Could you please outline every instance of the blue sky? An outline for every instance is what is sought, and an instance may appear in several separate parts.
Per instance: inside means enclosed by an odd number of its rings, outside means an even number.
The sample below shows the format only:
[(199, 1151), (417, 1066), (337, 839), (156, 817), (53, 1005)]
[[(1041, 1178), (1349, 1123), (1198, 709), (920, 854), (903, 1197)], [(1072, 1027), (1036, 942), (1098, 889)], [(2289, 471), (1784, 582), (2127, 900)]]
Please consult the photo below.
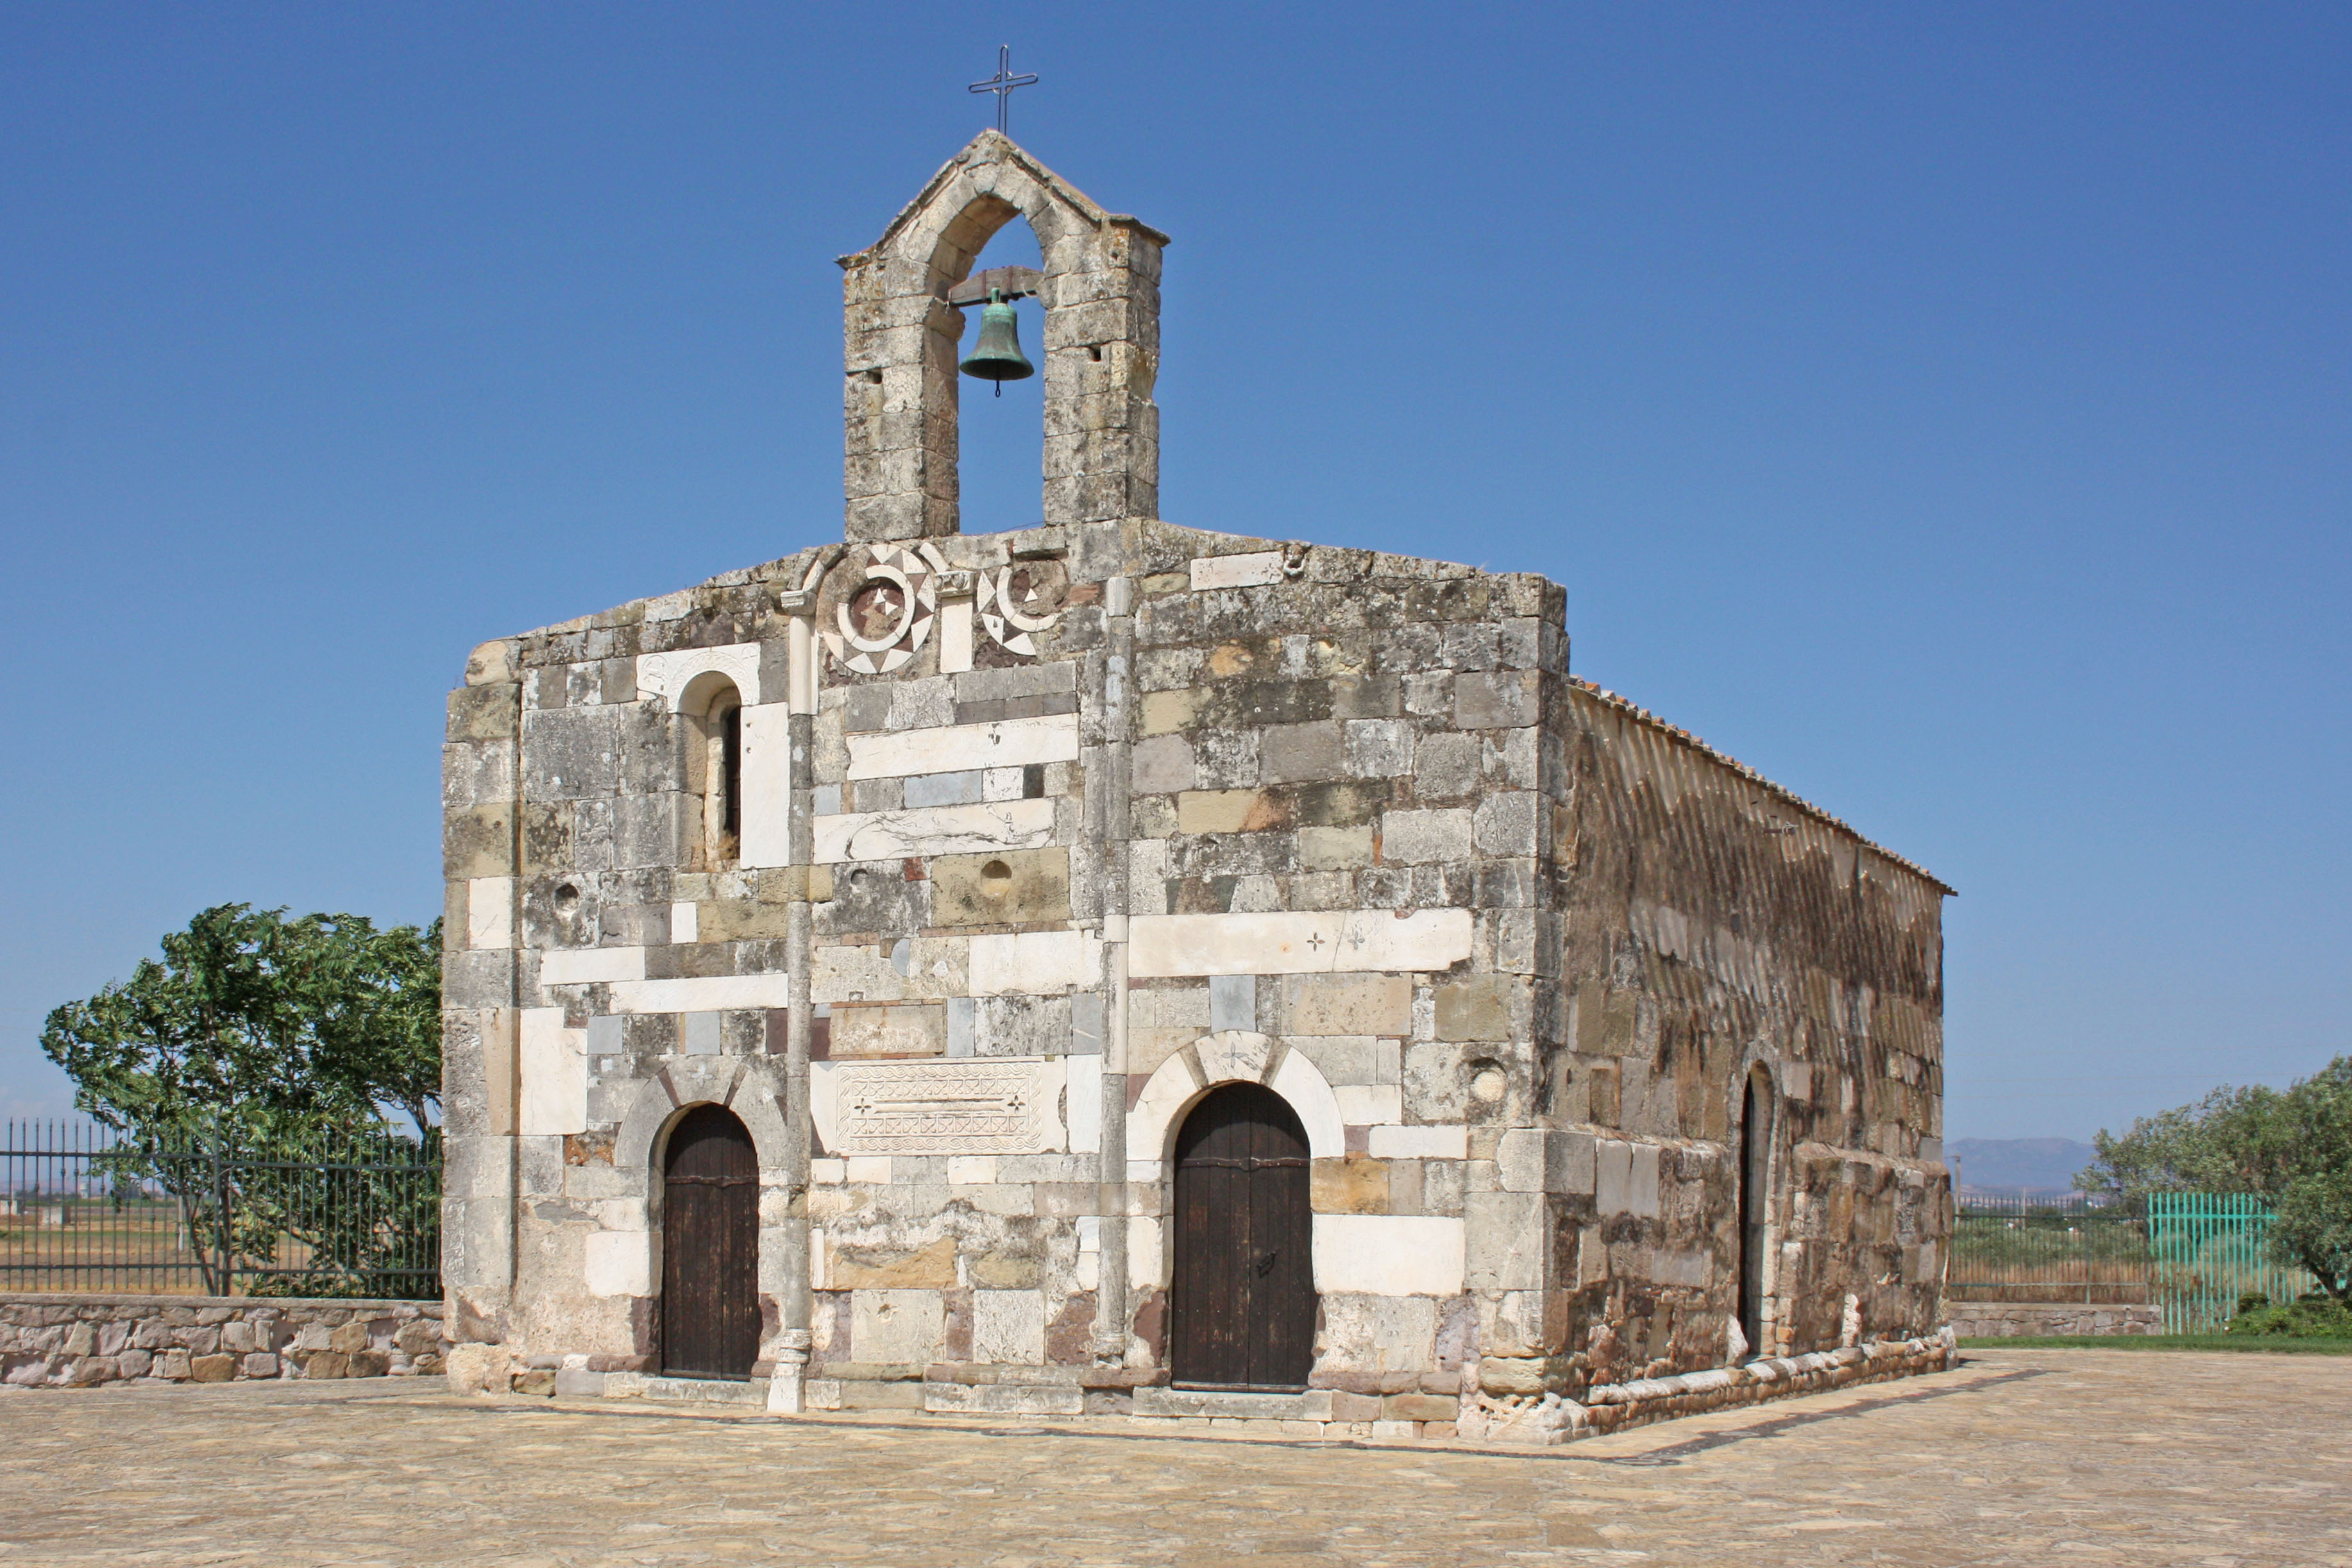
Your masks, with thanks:
[[(471, 645), (838, 537), (838, 255), (862, 247), (991, 111), (965, 90), (1005, 43), (1045, 80), (1014, 99), (1014, 136), (1101, 203), (1167, 229), (1162, 514), (1192, 526), (1425, 553), (1548, 574), (1567, 585), (1574, 663), (1948, 879), (1948, 1133), (2082, 1136), (2230, 1081), (2284, 1082), (2352, 1047), (2347, 873), (2352, 476), (2352, 10), (2321, 5), (1271, 7), (933, 6), (16, 4), (0, 11), (0, 530), (16, 692), (0, 765), (0, 1113), (53, 1113), (69, 1095), (33, 1043), (47, 1009), (121, 975), (199, 906), (233, 899), (423, 921), (436, 912), (440, 702)], [(966, 414), (969, 528), (1034, 518), (1034, 384)]]

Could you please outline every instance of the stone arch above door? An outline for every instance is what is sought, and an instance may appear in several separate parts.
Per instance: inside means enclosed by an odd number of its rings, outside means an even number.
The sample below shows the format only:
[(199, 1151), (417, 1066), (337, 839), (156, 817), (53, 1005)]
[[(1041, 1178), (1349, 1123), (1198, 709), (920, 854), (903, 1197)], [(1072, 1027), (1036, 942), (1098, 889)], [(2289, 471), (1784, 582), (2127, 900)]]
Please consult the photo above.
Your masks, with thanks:
[(679, 1112), (698, 1103), (717, 1103), (740, 1116), (751, 1133), (762, 1173), (780, 1172), (785, 1164), (788, 1131), (782, 1109), (782, 1083), (771, 1064), (741, 1057), (711, 1056), (672, 1060), (642, 1086), (614, 1137), (614, 1162), (617, 1170), (648, 1172), (661, 1134)]
[(1283, 1097), (1297, 1113), (1306, 1131), (1313, 1158), (1341, 1158), (1345, 1151), (1344, 1124), (1337, 1098), (1324, 1075), (1303, 1053), (1286, 1050), (1273, 1037), (1246, 1031), (1223, 1031), (1206, 1035), (1168, 1058), (1152, 1074), (1129, 1114), (1129, 1139), (1132, 1165), (1149, 1162), (1164, 1168), (1172, 1155), (1173, 1140), (1187, 1111), (1216, 1085), (1238, 1082), (1259, 1082)]

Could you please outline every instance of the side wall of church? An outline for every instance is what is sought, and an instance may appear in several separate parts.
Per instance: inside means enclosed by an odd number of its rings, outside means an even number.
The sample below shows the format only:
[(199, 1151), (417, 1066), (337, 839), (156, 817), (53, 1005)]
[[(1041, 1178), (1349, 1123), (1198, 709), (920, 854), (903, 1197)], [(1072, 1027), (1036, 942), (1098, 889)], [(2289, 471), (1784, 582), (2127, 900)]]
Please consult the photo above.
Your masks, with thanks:
[(1563, 1287), (1558, 1328), (1570, 1386), (1723, 1365), (1739, 1307), (1743, 1093), (1752, 1080), (1767, 1093), (1769, 1157), (1761, 1218), (1762, 1353), (1794, 1354), (1931, 1332), (1941, 1320), (1942, 1251), (1948, 1230), (1948, 1178), (1941, 1159), (1941, 886), (1620, 700), (1571, 682), (1553, 716), (1570, 786), (1559, 869), (1567, 908), (1560, 960), (1568, 1048), (1551, 1066), (1549, 1121), (1577, 1145), (1595, 1140), (1591, 1182), (1572, 1182), (1555, 1218)]

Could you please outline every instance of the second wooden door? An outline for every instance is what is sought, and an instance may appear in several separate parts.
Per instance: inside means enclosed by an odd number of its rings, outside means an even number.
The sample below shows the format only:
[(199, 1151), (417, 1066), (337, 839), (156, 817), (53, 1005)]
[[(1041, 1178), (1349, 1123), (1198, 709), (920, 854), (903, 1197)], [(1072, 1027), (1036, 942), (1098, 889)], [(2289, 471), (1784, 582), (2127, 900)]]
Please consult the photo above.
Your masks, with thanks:
[(1195, 1386), (1252, 1389), (1293, 1389), (1304, 1386), (1312, 1364), (1317, 1301), (1312, 1275), (1309, 1153), (1302, 1124), (1282, 1097), (1257, 1084), (1231, 1084), (1213, 1091), (1192, 1110), (1178, 1137), (1175, 1182), (1174, 1267), (1171, 1295), (1171, 1370), (1176, 1383)]

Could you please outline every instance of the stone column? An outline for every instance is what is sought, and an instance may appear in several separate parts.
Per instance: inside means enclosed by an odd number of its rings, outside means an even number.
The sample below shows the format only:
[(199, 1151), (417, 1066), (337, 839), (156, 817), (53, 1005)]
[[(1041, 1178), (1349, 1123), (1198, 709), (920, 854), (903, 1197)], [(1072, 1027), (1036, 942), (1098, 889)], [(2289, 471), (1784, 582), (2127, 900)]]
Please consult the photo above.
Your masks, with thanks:
[(1097, 827), (1104, 881), (1102, 916), (1102, 992), (1104, 1022), (1100, 1084), (1098, 1295), (1092, 1350), (1098, 1365), (1124, 1365), (1129, 1343), (1126, 1121), (1127, 1117), (1130, 795), (1134, 632), (1131, 579), (1121, 576), (1105, 583), (1107, 630), (1101, 707), (1101, 789), (1093, 792), (1102, 810)]
[(521, 841), (520, 736), (521, 685), (511, 643), (494, 641), (473, 652), (463, 685), (450, 695), (445, 750), (445, 871), (447, 882), (443, 954), (444, 1113), (445, 1134), (444, 1273), (446, 1321), (454, 1349), (447, 1367), (454, 1385), (502, 1390), (516, 1266), (516, 1207), (520, 1181), (517, 1132)]
[(768, 1396), (768, 1410), (780, 1415), (803, 1412), (804, 1378), (812, 1347), (808, 1198), (811, 1167), (810, 1074), (812, 924), (808, 881), (813, 857), (812, 731), (815, 708), (816, 653), (813, 618), (815, 590), (812, 586), (781, 595), (788, 614), (788, 702), (789, 788), (786, 949), (788, 977), (784, 1113), (789, 1203), (781, 1329)]

